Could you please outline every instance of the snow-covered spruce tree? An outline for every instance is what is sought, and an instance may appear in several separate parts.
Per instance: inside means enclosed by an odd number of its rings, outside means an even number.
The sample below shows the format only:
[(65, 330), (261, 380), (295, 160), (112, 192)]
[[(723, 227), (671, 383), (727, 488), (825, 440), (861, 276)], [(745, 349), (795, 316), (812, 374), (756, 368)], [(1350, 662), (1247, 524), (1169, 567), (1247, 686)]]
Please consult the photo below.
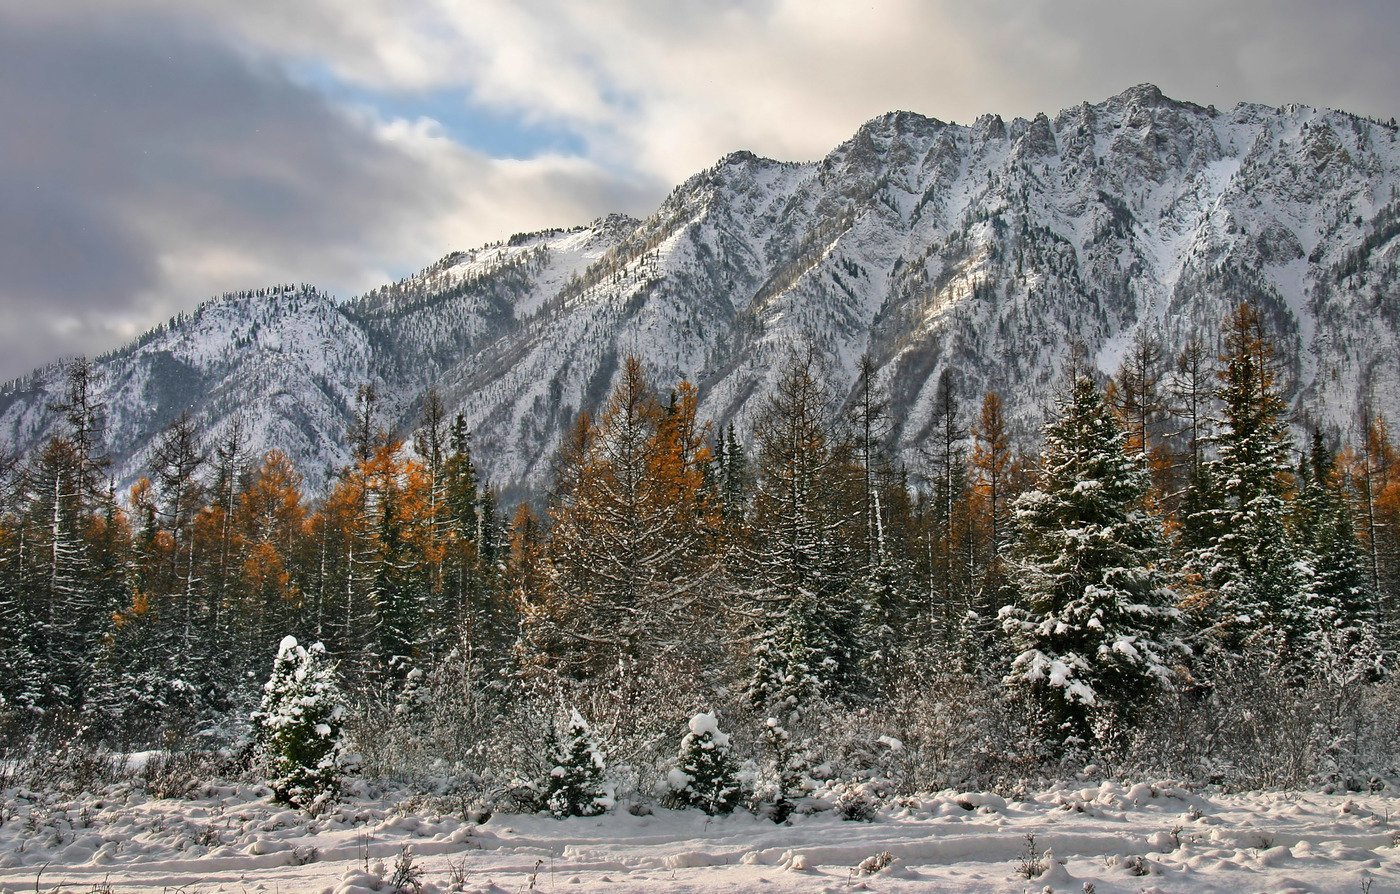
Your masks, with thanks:
[(253, 714), (255, 757), (277, 799), (296, 807), (314, 810), (337, 795), (340, 781), (341, 726), (344, 710), (335, 677), (335, 664), (328, 659), (320, 642), (303, 649), (292, 635), (282, 639), (259, 710)]
[(823, 416), (828, 401), (826, 391), (818, 378), (816, 357), (811, 352), (791, 357), (756, 427), (759, 449), (757, 487), (754, 504), (755, 542), (748, 566), (748, 587), (758, 619), (748, 692), (758, 706), (783, 705), (783, 712), (796, 712), (811, 701), (838, 692), (842, 679), (850, 676), (854, 611), (837, 535), (849, 518), (833, 511), (834, 461)]
[(669, 772), (667, 780), (674, 802), (681, 807), (696, 807), (711, 815), (730, 813), (737, 806), (741, 790), (737, 768), (730, 754), (729, 736), (720, 731), (714, 713), (700, 713), (689, 720), (688, 731), (681, 741), (677, 766)]
[(776, 823), (784, 823), (796, 807), (795, 799), (803, 796), (806, 792), (805, 782), (814, 756), (808, 751), (807, 742), (794, 742), (791, 733), (783, 727), (777, 718), (769, 717), (765, 721), (758, 743), (765, 760), (753, 792), (758, 807)]
[(1142, 508), (1149, 482), (1140, 460), (1124, 451), (1124, 434), (1091, 378), (1076, 375), (1047, 427), (1042, 473), (1036, 487), (1018, 498), (1014, 507), (1019, 536), (1011, 555), (1012, 574), (1019, 583), (1017, 603), (1001, 610), (1003, 630), (1014, 657), (1005, 683), (1025, 691), (1045, 723), (1047, 740), (1078, 744), (1107, 744), (1103, 739), (1135, 721), (1136, 708), (1153, 689), (1171, 685), (1168, 663), (1178, 647), (1170, 632), (1177, 616), (1173, 597), (1156, 566), (1164, 551), (1158, 522)]
[(1277, 385), (1277, 362), (1258, 310), (1242, 303), (1226, 321), (1224, 337), (1225, 352), (1216, 395), (1223, 413), (1215, 422), (1218, 459), (1211, 463), (1205, 479), (1214, 483), (1219, 492), (1213, 499), (1200, 499), (1199, 515), (1185, 518), (1186, 529), (1211, 532), (1187, 556), (1187, 575), (1203, 590), (1206, 623), (1218, 642), (1233, 652), (1252, 640), (1279, 647), (1286, 660), (1291, 660), (1306, 638), (1305, 588), (1295, 547), (1287, 529), (1285, 495), (1292, 475), (1285, 403)]
[(1380, 659), (1376, 634), (1377, 598), (1370, 586), (1342, 480), (1333, 452), (1327, 447), (1319, 431), (1314, 431), (1309, 454), (1304, 458), (1298, 474), (1302, 485), (1292, 508), (1296, 542), (1304, 564), (1306, 646), (1314, 656), (1308, 669), (1323, 670), (1316, 664), (1325, 660), (1334, 665), (1333, 670), (1349, 667), (1364, 676)]
[(898, 628), (905, 596), (902, 585), (911, 576), (906, 564), (891, 551), (881, 549), (873, 565), (857, 580), (853, 582), (852, 591), (857, 610), (855, 638), (859, 690), (867, 694), (879, 694), (897, 676), (901, 636)]
[(577, 711), (571, 709), (567, 729), (557, 743), (554, 755), (555, 764), (548, 779), (546, 804), (551, 814), (558, 818), (597, 816), (607, 811), (614, 803), (604, 781), (606, 766), (603, 754), (587, 723)]

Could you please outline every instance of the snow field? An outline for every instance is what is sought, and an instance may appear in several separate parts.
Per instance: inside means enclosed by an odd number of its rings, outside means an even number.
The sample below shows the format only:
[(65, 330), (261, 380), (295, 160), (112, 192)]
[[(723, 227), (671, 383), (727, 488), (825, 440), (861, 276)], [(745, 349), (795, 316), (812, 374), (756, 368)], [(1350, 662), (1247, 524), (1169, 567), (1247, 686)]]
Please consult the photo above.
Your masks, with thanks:
[(1380, 892), (1400, 890), (1400, 820), (1395, 797), (1285, 792), (1207, 795), (1167, 786), (1106, 784), (1080, 788), (1065, 785), (1012, 801), (990, 793), (941, 793), (889, 803), (871, 823), (843, 822), (833, 811), (797, 816), (782, 826), (744, 812), (712, 819), (699, 811), (619, 810), (601, 817), (554, 820), (545, 815), (496, 815), (479, 824), (445, 812), (446, 801), (396, 792), (380, 795), (361, 783), (358, 794), (316, 818), (273, 804), (265, 787), (207, 784), (189, 800), (151, 800), (128, 783), (79, 797), (11, 790), (0, 829), (0, 892), (43, 891), (182, 892), (326, 892), (334, 894), (393, 891), (396, 870), (406, 892), (416, 880), (422, 892), (611, 891), (763, 891), (1158, 892)]

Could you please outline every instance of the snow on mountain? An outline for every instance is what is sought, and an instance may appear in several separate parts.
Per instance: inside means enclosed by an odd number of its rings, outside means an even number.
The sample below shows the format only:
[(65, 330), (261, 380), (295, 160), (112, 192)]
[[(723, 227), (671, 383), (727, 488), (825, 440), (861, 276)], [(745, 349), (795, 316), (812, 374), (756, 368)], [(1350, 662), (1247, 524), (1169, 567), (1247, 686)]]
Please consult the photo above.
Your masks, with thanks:
[[(912, 465), (934, 420), (944, 370), (969, 414), (986, 388), (1001, 390), (1023, 435), (1037, 427), (1075, 341), (1102, 370), (1112, 371), (1138, 327), (1151, 327), (1175, 350), (1194, 332), (1212, 338), (1228, 309), (1245, 298), (1259, 303), (1292, 365), (1289, 387), (1300, 415), (1339, 431), (1351, 430), (1363, 399), (1393, 419), (1400, 413), (1400, 308), (1396, 286), (1400, 254), (1400, 156), (1396, 128), (1327, 109), (1242, 104), (1227, 112), (1172, 100), (1145, 84), (1098, 103), (1009, 122), (990, 114), (965, 127), (901, 111), (874, 118), (819, 162), (795, 164), (735, 152), (682, 184), (645, 221), (611, 215), (585, 227), (526, 235), (447, 258), (404, 281), (341, 304), (309, 288), (267, 290), (216, 299), (99, 361), (111, 410), (110, 449), (122, 478), (135, 476), (156, 433), (186, 406), (214, 433), (240, 410), (252, 421), (255, 448), (282, 447), (316, 485), (345, 455), (342, 443), (358, 384), (374, 381), (392, 425), (408, 430), (422, 390), (434, 384), (474, 430), (476, 451), (492, 480), (515, 495), (538, 491), (561, 431), (578, 411), (602, 402), (626, 354), (638, 354), (659, 387), (688, 376), (702, 386), (702, 413), (747, 433), (787, 351), (811, 343), (838, 391), (850, 386), (858, 357), (869, 350), (891, 391), (896, 447)], [(61, 392), (61, 372), (50, 366), (0, 392), (0, 440), (20, 449), (34, 444), (55, 422), (43, 408)]]

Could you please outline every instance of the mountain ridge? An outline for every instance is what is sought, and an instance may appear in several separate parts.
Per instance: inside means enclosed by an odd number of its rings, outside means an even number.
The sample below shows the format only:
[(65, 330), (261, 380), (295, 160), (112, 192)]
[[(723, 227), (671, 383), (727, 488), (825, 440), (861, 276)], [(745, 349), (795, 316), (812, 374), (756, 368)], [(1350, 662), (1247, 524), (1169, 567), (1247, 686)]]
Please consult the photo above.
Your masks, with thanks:
[[(892, 396), (895, 452), (913, 466), (944, 382), (952, 382), (968, 412), (988, 387), (1003, 391), (1020, 435), (1033, 435), (1074, 340), (1082, 341), (1097, 367), (1110, 372), (1135, 331), (1146, 324), (1174, 351), (1193, 333), (1212, 339), (1225, 310), (1242, 299), (1260, 304), (1290, 365), (1291, 399), (1303, 417), (1334, 430), (1346, 430), (1364, 399), (1393, 419), (1400, 408), (1397, 267), (1400, 263), (1400, 155), (1395, 128), (1342, 112), (1241, 103), (1228, 112), (1171, 99), (1151, 85), (1139, 85), (1105, 100), (1027, 119), (984, 115), (964, 126), (900, 110), (876, 116), (819, 161), (786, 163), (738, 150), (683, 181), (644, 219), (609, 214), (578, 228), (543, 230), (445, 256), (416, 275), (342, 302), (309, 287), (280, 287), (216, 298), (98, 359), (110, 412), (109, 449), (123, 482), (137, 474), (161, 428), (188, 406), (212, 437), (242, 411), (255, 449), (282, 448), (317, 487), (349, 457), (342, 442), (359, 384), (376, 384), (392, 428), (408, 430), (419, 393), (437, 384), (451, 411), (465, 413), (483, 466), (492, 482), (514, 496), (539, 492), (560, 433), (579, 410), (597, 408), (626, 354), (638, 354), (659, 388), (687, 376), (701, 385), (701, 414), (746, 433), (784, 352), (800, 342), (814, 344), (840, 394), (848, 390), (857, 357), (870, 351)], [(61, 373), (51, 364), (0, 389), (0, 443), (24, 450), (53, 430), (44, 406), (61, 394)]]

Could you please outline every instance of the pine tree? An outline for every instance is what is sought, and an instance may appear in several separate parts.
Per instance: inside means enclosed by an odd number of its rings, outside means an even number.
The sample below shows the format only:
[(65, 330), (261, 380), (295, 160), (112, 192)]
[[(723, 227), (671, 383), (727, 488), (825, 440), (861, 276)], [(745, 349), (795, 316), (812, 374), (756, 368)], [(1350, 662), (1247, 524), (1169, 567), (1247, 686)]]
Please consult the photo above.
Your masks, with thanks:
[(1217, 637), (1228, 648), (1238, 648), (1249, 639), (1266, 638), (1288, 656), (1306, 635), (1305, 589), (1287, 527), (1285, 496), (1291, 485), (1290, 441), (1285, 419), (1286, 405), (1278, 389), (1275, 355), (1258, 312), (1248, 304), (1241, 304), (1226, 321), (1225, 348), (1216, 395), (1222, 410), (1215, 442), (1219, 455), (1207, 474), (1219, 493), (1186, 524), (1198, 533), (1209, 532), (1212, 536), (1188, 554), (1188, 570), (1198, 578), (1208, 601), (1205, 615)]
[(596, 816), (606, 812), (614, 803), (604, 783), (606, 766), (603, 754), (587, 723), (576, 710), (571, 710), (565, 732), (558, 740), (554, 753), (555, 764), (550, 773), (547, 783), (547, 808), (556, 818)]
[(1314, 430), (1308, 455), (1303, 460), (1298, 477), (1303, 484), (1292, 506), (1295, 540), (1306, 570), (1305, 641), (1316, 662), (1321, 655), (1334, 656), (1339, 662), (1374, 666), (1378, 661), (1376, 637), (1377, 597), (1368, 584), (1366, 569), (1335, 457), (1318, 430)]
[(338, 795), (340, 783), (341, 726), (344, 710), (335, 675), (335, 665), (326, 656), (323, 644), (315, 643), (306, 649), (289, 635), (281, 641), (270, 678), (266, 684), (260, 708), (253, 715), (255, 755), (277, 799), (295, 807), (315, 811)]
[[(1126, 428), (1128, 449), (1135, 454), (1150, 472), (1165, 468), (1160, 440), (1161, 421), (1167, 409), (1162, 387), (1163, 377), (1163, 353), (1160, 337), (1141, 324), (1136, 330), (1129, 347), (1110, 385), (1110, 401)], [(1154, 481), (1154, 492), (1161, 493), (1160, 481)]]
[(1016, 604), (1002, 610), (1003, 626), (1014, 656), (1005, 682), (1024, 691), (1040, 711), (1048, 738), (1074, 744), (1109, 744), (1107, 737), (1134, 724), (1146, 694), (1171, 683), (1169, 667), (1176, 645), (1170, 631), (1176, 617), (1172, 596), (1157, 565), (1164, 553), (1158, 522), (1143, 510), (1149, 482), (1140, 461), (1124, 451), (1125, 436), (1091, 378), (1077, 376), (1046, 429), (1043, 470), (1037, 487), (1018, 498), (1015, 507), (1019, 536), (1011, 561), (1020, 591)]
[(759, 624), (755, 637), (749, 692), (756, 703), (782, 705), (791, 712), (821, 696), (835, 694), (851, 665), (852, 606), (837, 544), (840, 531), (850, 520), (834, 510), (833, 491), (836, 467), (822, 418), (827, 399), (816, 370), (813, 353), (791, 357), (758, 424), (759, 462), (754, 514), (756, 535), (750, 585)]
[(689, 722), (688, 731), (681, 741), (677, 765), (668, 773), (668, 784), (677, 806), (698, 808), (711, 815), (730, 813), (737, 806), (741, 790), (737, 768), (730, 754), (729, 736), (720, 731), (714, 713), (696, 714)]

